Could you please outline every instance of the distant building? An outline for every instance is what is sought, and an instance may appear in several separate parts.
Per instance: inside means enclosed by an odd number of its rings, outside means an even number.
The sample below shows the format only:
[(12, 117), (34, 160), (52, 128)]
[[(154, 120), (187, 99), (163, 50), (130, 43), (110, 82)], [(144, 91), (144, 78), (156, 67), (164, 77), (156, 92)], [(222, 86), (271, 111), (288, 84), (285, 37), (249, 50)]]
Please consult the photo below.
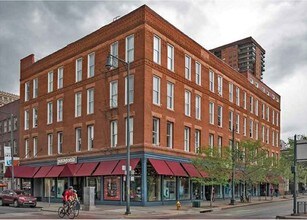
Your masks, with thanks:
[(250, 73), (260, 80), (263, 78), (263, 73), (265, 69), (265, 60), (264, 62), (265, 54), (265, 50), (251, 37), (249, 37), (244, 39), (227, 44), (210, 50), (214, 54), (240, 73)]
[(0, 91), (0, 107), (4, 105), (19, 99), (19, 96), (17, 95), (2, 91)]

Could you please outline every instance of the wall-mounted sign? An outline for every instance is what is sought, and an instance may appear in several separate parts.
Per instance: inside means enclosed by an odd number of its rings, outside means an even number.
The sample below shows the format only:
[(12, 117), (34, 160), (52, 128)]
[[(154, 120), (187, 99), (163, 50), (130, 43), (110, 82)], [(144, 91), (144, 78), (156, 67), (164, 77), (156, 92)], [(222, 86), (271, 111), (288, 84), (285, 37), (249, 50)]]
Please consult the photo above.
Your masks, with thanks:
[(9, 146), (4, 146), (4, 158), (5, 166), (7, 167), (12, 165), (11, 151), (11, 147)]
[(69, 163), (73, 163), (71, 164), (76, 163), (77, 163), (77, 158), (76, 156), (74, 157), (69, 157), (57, 158), (57, 165), (63, 165)]

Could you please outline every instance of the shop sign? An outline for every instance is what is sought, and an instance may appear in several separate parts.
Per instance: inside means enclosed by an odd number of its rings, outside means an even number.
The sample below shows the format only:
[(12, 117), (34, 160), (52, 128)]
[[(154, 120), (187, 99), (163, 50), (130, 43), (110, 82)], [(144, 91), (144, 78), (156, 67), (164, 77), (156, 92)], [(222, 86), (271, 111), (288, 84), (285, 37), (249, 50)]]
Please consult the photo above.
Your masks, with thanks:
[(57, 158), (57, 165), (63, 165), (69, 163), (73, 164), (76, 163), (77, 163), (77, 158), (76, 156), (74, 157), (69, 157)]
[(9, 146), (4, 146), (4, 158), (5, 166), (7, 167), (12, 165), (11, 151), (11, 147)]

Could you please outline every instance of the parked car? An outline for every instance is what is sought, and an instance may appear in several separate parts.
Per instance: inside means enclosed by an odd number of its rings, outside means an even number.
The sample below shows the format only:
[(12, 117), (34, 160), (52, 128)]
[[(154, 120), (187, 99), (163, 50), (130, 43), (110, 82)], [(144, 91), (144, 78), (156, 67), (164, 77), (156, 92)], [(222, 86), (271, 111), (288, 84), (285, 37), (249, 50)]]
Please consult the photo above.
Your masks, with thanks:
[(34, 197), (26, 193), (22, 190), (3, 190), (0, 194), (0, 205), (4, 206), (5, 205), (13, 204), (15, 207), (24, 206), (36, 207), (37, 202), (37, 198)]

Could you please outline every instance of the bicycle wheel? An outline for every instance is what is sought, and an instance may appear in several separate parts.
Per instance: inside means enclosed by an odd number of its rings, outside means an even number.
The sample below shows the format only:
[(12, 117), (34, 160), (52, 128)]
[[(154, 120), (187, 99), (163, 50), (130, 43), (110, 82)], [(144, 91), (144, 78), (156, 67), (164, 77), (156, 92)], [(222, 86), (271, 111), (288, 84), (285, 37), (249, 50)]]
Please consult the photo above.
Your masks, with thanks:
[(65, 209), (63, 207), (59, 207), (58, 212), (58, 214), (60, 218), (64, 218), (65, 214)]
[(67, 215), (69, 219), (74, 219), (75, 217), (75, 211), (74, 207), (70, 206), (67, 211)]
[(79, 214), (79, 209), (75, 209), (74, 211), (75, 215), (76, 218)]

